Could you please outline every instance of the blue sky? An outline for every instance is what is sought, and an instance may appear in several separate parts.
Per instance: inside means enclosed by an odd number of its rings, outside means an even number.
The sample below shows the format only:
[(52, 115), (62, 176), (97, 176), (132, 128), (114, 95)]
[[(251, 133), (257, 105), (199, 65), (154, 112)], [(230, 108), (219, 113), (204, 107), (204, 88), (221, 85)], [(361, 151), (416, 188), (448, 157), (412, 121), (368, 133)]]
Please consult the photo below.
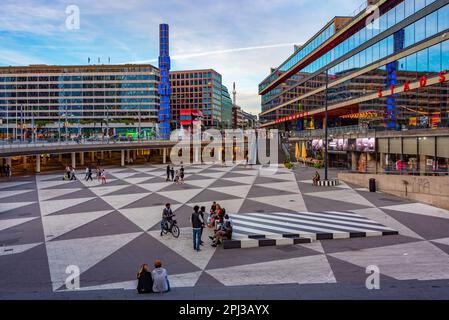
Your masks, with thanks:
[[(102, 63), (107, 63), (109, 56), (112, 63), (138, 62), (149, 61), (155, 65), (158, 54), (158, 23), (169, 23), (171, 30), (171, 53), (174, 70), (212, 68), (223, 74), (223, 83), (231, 89), (233, 81), (237, 83), (237, 102), (247, 111), (257, 114), (260, 110), (260, 98), (257, 94), (257, 86), (268, 74), (269, 68), (278, 66), (293, 50), (293, 44), (302, 44), (335, 15), (351, 15), (354, 10), (361, 5), (363, 0), (342, 0), (338, 1), (322, 0), (70, 0), (2, 0), (0, 15), (0, 65), (59, 64), (86, 64), (89, 56), (94, 64), (100, 56)], [(68, 30), (65, 25), (67, 16), (66, 9), (68, 5), (77, 5), (80, 11), (80, 30)], [(247, 50), (232, 50), (232, 49), (255, 47)]]

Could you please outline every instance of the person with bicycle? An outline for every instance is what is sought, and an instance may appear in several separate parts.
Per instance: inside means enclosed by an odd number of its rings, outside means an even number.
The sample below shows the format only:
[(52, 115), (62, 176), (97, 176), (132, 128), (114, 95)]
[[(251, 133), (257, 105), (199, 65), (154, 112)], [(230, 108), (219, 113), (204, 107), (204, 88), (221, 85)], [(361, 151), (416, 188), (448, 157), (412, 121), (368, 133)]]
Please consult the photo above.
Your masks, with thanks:
[(161, 236), (163, 236), (163, 231), (166, 230), (170, 230), (170, 226), (172, 223), (174, 214), (172, 212), (170, 203), (167, 203), (164, 209), (163, 209), (161, 225)]

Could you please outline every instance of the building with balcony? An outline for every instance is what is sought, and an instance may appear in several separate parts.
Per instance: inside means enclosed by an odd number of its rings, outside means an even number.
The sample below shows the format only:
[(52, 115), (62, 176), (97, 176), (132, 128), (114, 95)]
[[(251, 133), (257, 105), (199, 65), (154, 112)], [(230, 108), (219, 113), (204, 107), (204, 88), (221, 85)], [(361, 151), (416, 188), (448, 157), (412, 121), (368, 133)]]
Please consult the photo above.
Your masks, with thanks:
[[(334, 19), (276, 68), (259, 84), (259, 93), (262, 98), (260, 118), (262, 127), (294, 132), (297, 138), (301, 137), (308, 147), (308, 152), (312, 155), (321, 152), (324, 145), (322, 140), (315, 134), (325, 127), (325, 110), (328, 109), (328, 128), (371, 128), (368, 136), (349, 141), (342, 135), (333, 137), (342, 141), (334, 141), (330, 138), (328, 145), (331, 150), (330, 159), (349, 165), (353, 170), (362, 171), (378, 170), (435, 173), (448, 173), (449, 143), (444, 133), (449, 124), (448, 112), (449, 82), (449, 0), (380, 0), (366, 2), (367, 8), (353, 17), (338, 17)], [(379, 138), (375, 133), (382, 131), (394, 131), (395, 135)], [(415, 132), (412, 140), (405, 134), (406, 130)]]
[(63, 66), (34, 65), (21, 67), (0, 67), (0, 137), (18, 140), (61, 139), (77, 136), (133, 136), (140, 135), (154, 134), (158, 121), (159, 99), (158, 94), (159, 70), (151, 65), (95, 65)]

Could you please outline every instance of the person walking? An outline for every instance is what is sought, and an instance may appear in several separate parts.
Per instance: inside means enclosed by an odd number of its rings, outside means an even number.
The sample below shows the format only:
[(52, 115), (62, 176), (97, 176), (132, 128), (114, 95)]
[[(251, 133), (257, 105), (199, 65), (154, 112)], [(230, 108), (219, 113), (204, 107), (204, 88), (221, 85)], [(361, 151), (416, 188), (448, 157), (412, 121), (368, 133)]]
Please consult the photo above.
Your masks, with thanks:
[(66, 172), (67, 180), (70, 180), (71, 178), (71, 170), (70, 166), (66, 166)]
[(76, 175), (76, 173), (75, 168), (72, 167), (70, 171), (70, 176), (71, 174), (70, 179), (70, 181), (77, 180)]
[(166, 181), (168, 182), (170, 180), (170, 176), (171, 170), (170, 165), (167, 165), (166, 172)]
[(171, 181), (174, 181), (175, 171), (173, 165), (170, 170), (171, 177)]
[(191, 219), (193, 234), (193, 244), (194, 248), (197, 252), (201, 251), (200, 247), (200, 243), (201, 229), (202, 229), (204, 225), (204, 221), (201, 216), (199, 212), (200, 207), (196, 205), (194, 208), (194, 212), (192, 214)]
[(5, 172), (7, 177), (10, 178), (12, 177), (12, 169), (10, 165), (8, 163), (5, 167)]
[(101, 171), (101, 184), (106, 184), (107, 182), (106, 177), (106, 173), (104, 169)]
[(92, 182), (93, 181), (92, 174), (92, 168), (90, 166), (86, 169), (88, 170), (87, 174), (87, 178), (86, 181), (89, 181), (89, 178)]
[(85, 172), (85, 176), (84, 180), (87, 181), (88, 180), (89, 172), (89, 167), (86, 167)]

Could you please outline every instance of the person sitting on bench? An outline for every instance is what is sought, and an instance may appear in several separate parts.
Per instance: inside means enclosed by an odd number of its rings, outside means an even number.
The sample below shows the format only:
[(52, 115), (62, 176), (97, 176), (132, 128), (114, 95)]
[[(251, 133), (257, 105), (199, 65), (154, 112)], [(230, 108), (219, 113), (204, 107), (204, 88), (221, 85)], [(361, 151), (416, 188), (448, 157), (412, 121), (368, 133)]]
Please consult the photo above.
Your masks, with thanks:
[(317, 186), (319, 181), (320, 181), (320, 173), (319, 175), (318, 171), (316, 171), (315, 176), (313, 178), (313, 185), (316, 186)]

